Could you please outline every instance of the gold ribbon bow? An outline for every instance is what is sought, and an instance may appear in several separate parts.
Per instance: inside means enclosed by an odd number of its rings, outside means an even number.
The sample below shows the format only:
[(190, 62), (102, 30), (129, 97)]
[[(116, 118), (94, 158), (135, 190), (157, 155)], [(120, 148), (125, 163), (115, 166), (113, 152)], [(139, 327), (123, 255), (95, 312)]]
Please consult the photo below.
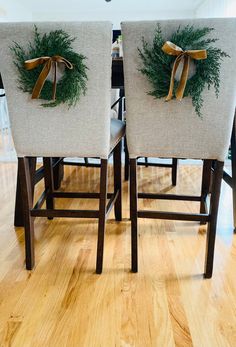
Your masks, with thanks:
[(173, 43), (169, 41), (166, 41), (162, 48), (163, 51), (168, 54), (171, 55), (177, 56), (173, 65), (172, 70), (170, 84), (169, 88), (169, 92), (166, 98), (166, 102), (167, 101), (171, 100), (173, 95), (174, 81), (175, 75), (179, 65), (182, 60), (184, 60), (182, 72), (178, 87), (177, 86), (176, 95), (176, 99), (181, 100), (182, 100), (188, 77), (189, 71), (190, 58), (198, 60), (205, 59), (207, 58), (207, 54), (206, 50), (188, 50), (184, 51), (179, 47)]
[(63, 63), (69, 69), (73, 69), (73, 65), (67, 60), (60, 56), (56, 55), (51, 57), (44, 56), (46, 57), (41, 57), (25, 61), (25, 67), (27, 70), (31, 70), (42, 64), (44, 64), (44, 66), (37, 80), (33, 89), (32, 95), (32, 99), (36, 99), (39, 98), (42, 89), (52, 66), (54, 67), (54, 76), (53, 87), (52, 100), (56, 100), (56, 96), (57, 74), (57, 63)]

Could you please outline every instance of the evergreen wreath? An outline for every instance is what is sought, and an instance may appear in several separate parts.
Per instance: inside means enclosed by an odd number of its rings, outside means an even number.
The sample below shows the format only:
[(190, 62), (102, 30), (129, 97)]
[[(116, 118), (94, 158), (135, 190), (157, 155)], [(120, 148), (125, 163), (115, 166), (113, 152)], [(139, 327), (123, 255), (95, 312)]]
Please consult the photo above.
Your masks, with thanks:
[(54, 107), (62, 103), (66, 103), (70, 107), (75, 105), (80, 99), (81, 95), (85, 95), (86, 90), (87, 74), (87, 68), (84, 61), (87, 58), (81, 54), (74, 52), (72, 48), (72, 44), (75, 40), (75, 38), (71, 37), (64, 30), (56, 30), (43, 35), (38, 32), (37, 26), (35, 26), (33, 42), (29, 42), (26, 49), (25, 49), (15, 42), (11, 49), (14, 59), (14, 64), (19, 72), (18, 85), (19, 89), (23, 91), (31, 94), (37, 80), (43, 68), (42, 64), (31, 70), (27, 70), (25, 67), (25, 61), (35, 58), (49, 56), (47, 57), (58, 56), (63, 57), (73, 65), (72, 69), (65, 68), (63, 75), (57, 82), (56, 100), (52, 100), (52, 94), (53, 84), (50, 80), (46, 80), (40, 94), (40, 99), (48, 101), (41, 105), (45, 107)]
[[(219, 39), (213, 38), (206, 38), (204, 37), (215, 29), (207, 27), (199, 28), (194, 28), (194, 26), (187, 25), (187, 26), (183, 28), (179, 27), (176, 32), (173, 33), (169, 41), (182, 48), (183, 51), (190, 50), (198, 50), (207, 49), (207, 59), (201, 60), (191, 60), (195, 63), (196, 70), (195, 74), (187, 80), (187, 81), (183, 97), (192, 96), (192, 103), (198, 116), (201, 117), (201, 108), (203, 104), (202, 92), (206, 86), (209, 90), (212, 85), (215, 90), (216, 98), (219, 94), (220, 80), (220, 70), (221, 62), (225, 57), (229, 57), (229, 55), (218, 48), (211, 45)], [(161, 25), (158, 23), (152, 45), (151, 45), (142, 38), (142, 49), (138, 48), (139, 54), (143, 65), (140, 71), (147, 77), (153, 88), (148, 94), (158, 99), (167, 96), (171, 79), (172, 67), (176, 57), (167, 54), (163, 52), (162, 47), (166, 41), (162, 35)], [(175, 79), (173, 91), (174, 97), (178, 83)]]

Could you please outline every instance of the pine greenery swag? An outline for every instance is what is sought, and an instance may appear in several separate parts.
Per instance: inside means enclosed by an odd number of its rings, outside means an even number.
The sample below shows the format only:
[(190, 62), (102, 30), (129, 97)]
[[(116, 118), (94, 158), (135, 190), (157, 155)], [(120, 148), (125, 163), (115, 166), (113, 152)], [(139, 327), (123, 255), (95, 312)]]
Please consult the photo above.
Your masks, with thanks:
[(22, 48), (18, 43), (14, 42), (14, 45), (10, 48), (14, 57), (14, 64), (19, 72), (18, 85), (19, 89), (23, 91), (31, 94), (39, 75), (43, 68), (43, 64), (32, 70), (26, 70), (24, 66), (24, 61), (31, 59), (46, 56), (53, 57), (51, 56), (59, 55), (65, 58), (72, 63), (73, 69), (69, 69), (65, 68), (62, 78), (57, 83), (56, 100), (52, 100), (52, 82), (46, 79), (39, 98), (47, 101), (41, 105), (45, 107), (54, 107), (62, 103), (66, 103), (70, 107), (75, 105), (80, 99), (81, 95), (85, 95), (86, 91), (87, 73), (87, 68), (84, 62), (86, 57), (73, 51), (72, 44), (76, 38), (70, 37), (64, 30), (57, 30), (41, 35), (38, 31), (38, 29), (35, 25), (33, 42), (29, 42), (26, 49)]
[[(207, 59), (203, 60), (192, 60), (196, 67), (196, 71), (194, 75), (188, 79), (184, 93), (184, 97), (188, 96), (192, 97), (192, 103), (198, 116), (202, 117), (201, 110), (203, 103), (202, 92), (206, 86), (209, 90), (212, 85), (215, 90), (216, 98), (219, 94), (220, 80), (220, 70), (221, 62), (225, 57), (229, 57), (229, 55), (218, 48), (211, 45), (219, 39), (211, 38), (205, 38), (205, 36), (215, 29), (213, 28), (205, 27), (197, 29), (193, 26), (188, 25), (183, 28), (179, 27), (177, 30), (168, 40), (185, 50), (198, 50), (207, 49)], [(171, 76), (172, 66), (177, 56), (170, 56), (162, 51), (162, 47), (166, 41), (162, 35), (161, 25), (158, 23), (152, 45), (148, 43), (143, 39), (142, 43), (143, 45), (142, 49), (138, 48), (139, 54), (143, 65), (140, 70), (147, 78), (154, 89), (148, 93), (158, 99), (161, 98), (166, 97), (168, 93)], [(178, 84), (176, 80), (174, 86), (174, 95)]]

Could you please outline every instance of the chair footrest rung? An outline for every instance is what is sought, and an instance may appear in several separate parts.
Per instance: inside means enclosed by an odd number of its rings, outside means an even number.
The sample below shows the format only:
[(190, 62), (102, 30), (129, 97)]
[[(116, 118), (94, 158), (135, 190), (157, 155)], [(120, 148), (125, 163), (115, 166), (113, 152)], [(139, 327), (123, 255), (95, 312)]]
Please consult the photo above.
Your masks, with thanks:
[[(96, 192), (61, 192), (55, 191), (54, 193), (53, 191), (52, 197), (57, 198), (78, 198), (95, 199), (99, 199), (100, 197), (100, 193)], [(111, 198), (113, 194), (114, 193), (108, 193), (107, 196), (107, 198)]]
[(119, 194), (120, 194), (120, 193), (119, 189), (116, 193), (111, 194), (110, 200), (109, 201), (106, 207), (106, 216), (108, 216), (117, 199)]
[(210, 217), (208, 214), (195, 214), (187, 213), (171, 212), (161, 211), (139, 210), (137, 214), (139, 218), (161, 219), (172, 220), (192, 221), (207, 222), (209, 221)]
[(89, 162), (87, 163), (79, 162), (63, 161), (63, 163), (62, 164), (66, 166), (66, 165), (71, 166), (78, 166), (96, 168), (100, 168), (101, 166), (101, 164), (99, 163), (93, 163)]
[(40, 209), (44, 203), (49, 194), (49, 190), (47, 188), (41, 195), (34, 207), (34, 209)]
[(152, 199), (171, 200), (176, 200), (191, 201), (195, 201), (200, 202), (201, 200), (201, 196), (180, 195), (170, 194), (149, 193), (138, 193), (138, 198), (143, 199)]
[(53, 217), (70, 218), (98, 218), (99, 216), (99, 211), (97, 210), (65, 210), (53, 209), (55, 210), (49, 209), (42, 209), (44, 210), (38, 209), (32, 209), (31, 212), (31, 216), (36, 217), (48, 217), (55, 218)]
[(146, 162), (137, 161), (137, 163), (139, 166), (143, 166), (158, 167), (167, 168), (171, 168), (174, 166), (171, 164), (160, 163), (150, 162), (146, 163)]

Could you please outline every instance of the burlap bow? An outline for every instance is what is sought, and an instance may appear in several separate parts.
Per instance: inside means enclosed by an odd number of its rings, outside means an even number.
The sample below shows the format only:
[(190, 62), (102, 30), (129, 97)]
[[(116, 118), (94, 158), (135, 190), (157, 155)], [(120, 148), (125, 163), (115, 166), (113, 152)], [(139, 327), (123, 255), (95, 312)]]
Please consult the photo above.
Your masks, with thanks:
[(181, 61), (184, 60), (183, 65), (183, 67), (180, 80), (176, 92), (176, 99), (181, 100), (183, 97), (188, 77), (189, 72), (189, 68), (190, 58), (198, 60), (205, 59), (207, 58), (207, 54), (206, 50), (188, 50), (184, 51), (179, 47), (173, 43), (169, 41), (166, 41), (162, 48), (163, 51), (168, 54), (171, 55), (177, 56), (173, 65), (172, 70), (170, 84), (169, 88), (169, 92), (166, 98), (166, 102), (172, 99), (173, 95), (174, 81), (176, 72)]
[(51, 57), (44, 56), (46, 57), (41, 57), (25, 61), (25, 67), (27, 70), (31, 70), (42, 64), (44, 64), (44, 66), (37, 80), (33, 89), (32, 95), (32, 99), (36, 99), (39, 98), (42, 89), (49, 73), (53, 64), (54, 68), (54, 76), (53, 85), (52, 100), (55, 100), (56, 98), (57, 75), (57, 63), (62, 63), (69, 69), (73, 69), (73, 65), (67, 60), (60, 56), (56, 55)]

